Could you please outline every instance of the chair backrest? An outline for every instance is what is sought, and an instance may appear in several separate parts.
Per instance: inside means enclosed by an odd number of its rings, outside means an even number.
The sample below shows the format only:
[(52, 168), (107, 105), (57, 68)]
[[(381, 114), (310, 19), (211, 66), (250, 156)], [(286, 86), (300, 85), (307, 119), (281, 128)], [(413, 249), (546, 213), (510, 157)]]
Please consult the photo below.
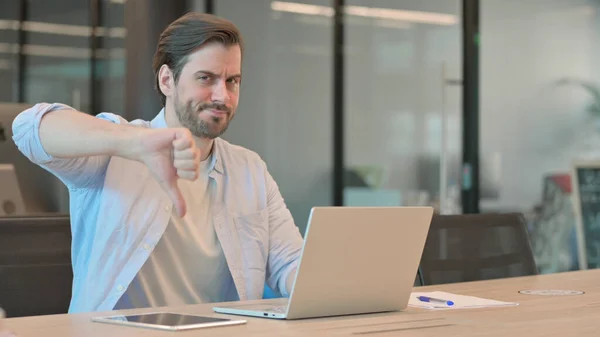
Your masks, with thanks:
[(508, 214), (476, 214), (454, 215), (434, 215), (421, 261), (421, 267), (424, 283), (428, 285), (512, 277), (518, 276), (533, 275), (538, 273), (535, 263), (524, 218), (521, 214), (515, 213)]
[(71, 241), (70, 220), (68, 216), (38, 216), (34, 217), (0, 217), (0, 306), (6, 311), (7, 317), (15, 317), (67, 313), (71, 296), (73, 274), (71, 264)]

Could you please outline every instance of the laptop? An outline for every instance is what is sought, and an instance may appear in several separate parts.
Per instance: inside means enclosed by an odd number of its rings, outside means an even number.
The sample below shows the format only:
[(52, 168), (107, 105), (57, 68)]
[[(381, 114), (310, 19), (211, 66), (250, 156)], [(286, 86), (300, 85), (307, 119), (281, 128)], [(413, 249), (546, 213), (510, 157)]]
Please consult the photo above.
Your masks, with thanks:
[[(23, 111), (31, 107), (31, 104), (0, 103), (0, 164), (8, 164), (14, 166), (14, 171), (17, 177), (20, 191), (20, 197), (27, 213), (69, 213), (69, 194), (68, 189), (61, 181), (61, 180), (45, 169), (33, 163), (20, 152), (13, 140), (12, 125), (16, 117)], [(0, 194), (3, 194), (4, 184), (4, 180), (0, 180)], [(10, 202), (1, 208), (9, 209), (10, 213), (13, 208)], [(4, 170), (1, 173), (5, 178), (8, 172)], [(15, 194), (10, 191), (12, 199)], [(20, 209), (20, 204), (16, 209)], [(15, 188), (11, 186), (12, 190)]]
[(305, 236), (301, 258), (293, 285), (289, 300), (283, 300), (283, 305), (273, 305), (242, 303), (229, 303), (216, 306), (212, 309), (218, 313), (281, 319), (296, 319), (398, 311), (403, 310), (407, 307), (433, 214), (433, 207), (314, 207), (311, 211)]

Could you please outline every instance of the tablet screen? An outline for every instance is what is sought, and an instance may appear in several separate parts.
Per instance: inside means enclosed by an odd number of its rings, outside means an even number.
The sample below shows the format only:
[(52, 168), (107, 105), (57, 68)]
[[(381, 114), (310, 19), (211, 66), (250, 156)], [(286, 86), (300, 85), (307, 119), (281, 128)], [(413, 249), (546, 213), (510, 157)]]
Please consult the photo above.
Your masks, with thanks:
[(231, 320), (227, 319), (190, 315), (167, 313), (153, 313), (151, 314), (147, 314), (123, 316), (106, 317), (112, 320), (119, 321), (123, 321), (135, 323), (142, 323), (156, 325), (173, 326), (177, 326), (199, 324), (222, 322), (227, 322)]

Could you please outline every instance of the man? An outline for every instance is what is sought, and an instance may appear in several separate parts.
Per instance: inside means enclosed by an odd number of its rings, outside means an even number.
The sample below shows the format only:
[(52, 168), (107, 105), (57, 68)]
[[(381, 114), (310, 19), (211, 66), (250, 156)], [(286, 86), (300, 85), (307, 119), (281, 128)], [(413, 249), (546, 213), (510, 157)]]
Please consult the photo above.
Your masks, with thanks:
[(58, 176), (69, 188), (73, 240), (72, 251), (74, 273), (73, 292), (69, 313), (255, 299), (262, 298), (265, 282), (284, 296), (288, 296), (300, 255), (302, 238), (264, 162), (254, 152), (232, 145), (220, 138), (235, 114), (239, 97), (243, 43), (238, 29), (229, 21), (208, 14), (188, 13), (171, 24), (160, 36), (153, 64), (157, 89), (164, 107), (151, 122), (137, 120), (130, 123), (115, 114), (105, 113), (92, 117), (61, 104), (38, 104), (20, 114), (13, 123), (14, 140), (21, 152), (32, 161)]

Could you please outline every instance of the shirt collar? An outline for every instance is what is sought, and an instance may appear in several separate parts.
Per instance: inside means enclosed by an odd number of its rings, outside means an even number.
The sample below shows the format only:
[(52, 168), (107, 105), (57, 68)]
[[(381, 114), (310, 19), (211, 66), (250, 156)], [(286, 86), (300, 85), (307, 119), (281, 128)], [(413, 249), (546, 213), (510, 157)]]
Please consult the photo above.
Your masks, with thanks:
[(160, 111), (154, 118), (151, 122), (151, 128), (165, 128), (167, 127), (165, 115), (165, 110), (163, 107)]

